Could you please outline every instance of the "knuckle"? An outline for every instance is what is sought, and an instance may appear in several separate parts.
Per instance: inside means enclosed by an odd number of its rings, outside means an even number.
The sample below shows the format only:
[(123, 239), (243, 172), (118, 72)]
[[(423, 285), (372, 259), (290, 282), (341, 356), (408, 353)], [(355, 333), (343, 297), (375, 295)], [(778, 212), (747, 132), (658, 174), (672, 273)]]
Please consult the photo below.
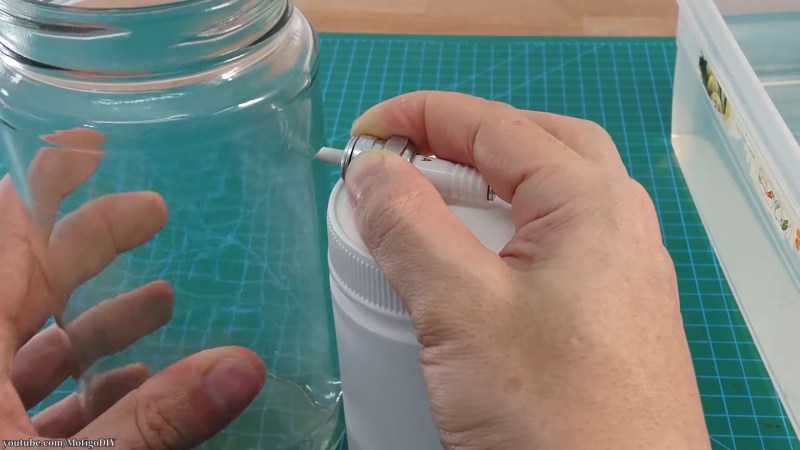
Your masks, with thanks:
[(412, 315), (417, 340), (422, 348), (430, 350), (440, 348), (454, 342), (464, 342), (467, 326), (459, 319), (460, 315), (452, 313), (452, 303), (449, 310), (440, 303), (451, 303), (446, 300), (454, 298), (452, 291), (446, 296), (429, 296), (423, 301), (418, 301)]
[(103, 207), (98, 208), (97, 213), (97, 225), (99, 228), (99, 235), (102, 236), (106, 243), (106, 247), (115, 254), (120, 254), (123, 250), (117, 230), (114, 224), (115, 220), (109, 208), (114, 204), (110, 201), (99, 204)]
[(594, 214), (589, 214), (586, 218), (592, 220), (597, 225), (602, 225), (605, 229), (623, 233), (626, 239), (648, 245), (659, 242), (660, 244), (661, 236), (658, 217), (653, 200), (645, 187), (637, 181), (631, 178), (616, 177), (613, 181), (608, 181), (604, 189), (598, 189), (599, 196), (594, 196), (590, 199), (592, 204), (587, 206)]
[(430, 307), (430, 303), (424, 302), (420, 302), (415, 309), (412, 316), (416, 331), (416, 338), (423, 349), (431, 349), (436, 348), (448, 341), (451, 334), (445, 325), (438, 319), (436, 315), (429, 312)]
[(647, 196), (646, 191), (631, 180), (604, 172), (593, 171), (581, 183), (580, 195), (575, 197), (575, 205), (579, 210), (584, 220), (617, 228), (629, 222), (631, 217), (640, 214), (643, 196)]
[(636, 208), (643, 209), (647, 211), (654, 210), (654, 204), (652, 198), (646, 188), (638, 181), (632, 178), (627, 178), (623, 186), (623, 191), (621, 194), (630, 199)]
[(374, 203), (368, 210), (364, 211), (362, 236), (367, 247), (382, 255), (389, 255), (392, 248), (404, 234), (404, 229), (410, 221), (414, 220), (423, 203), (426, 192), (418, 190), (403, 192), (391, 191), (380, 201)]
[(29, 232), (22, 225), (16, 226), (18, 224), (11, 224), (11, 226), (4, 226), (5, 224), (0, 223), (0, 234), (3, 238), (0, 238), (0, 254), (7, 255), (27, 255), (28, 249), (34, 248), (34, 244)]
[(573, 138), (571, 140), (575, 141), (575, 138), (581, 138), (589, 142), (593, 139), (596, 140), (611, 139), (610, 134), (597, 122), (587, 119), (571, 116), (557, 116), (558, 121), (562, 123), (562, 127), (555, 127), (555, 136), (559, 139)]
[(599, 142), (606, 141), (612, 141), (612, 137), (604, 127), (598, 123), (587, 119), (576, 119), (578, 125), (576, 128), (582, 133)]
[[(483, 280), (487, 273), (477, 273), (468, 267), (448, 267), (439, 272), (430, 273), (429, 281), (417, 300), (412, 315), (418, 341), (423, 348), (432, 349), (455, 342), (468, 343), (473, 347), (483, 338), (486, 330), (493, 330), (496, 323), (487, 324), (480, 321), (488, 320), (493, 322), (503, 305), (504, 292), (488, 287)], [(461, 298), (468, 298), (472, 299), (467, 305), (457, 301)]]
[[(578, 118), (569, 118), (569, 125), (558, 131), (556, 138), (560, 139), (571, 144), (574, 150), (586, 157), (593, 160), (597, 159), (606, 160), (610, 155), (619, 153), (612, 136), (603, 126), (596, 122), (589, 120)], [(624, 165), (620, 161), (614, 164), (615, 170), (624, 169)]]
[(510, 133), (517, 129), (530, 127), (530, 123), (520, 112), (509, 105), (504, 103), (493, 101), (488, 102), (484, 113), (475, 124), (474, 129), (471, 134), (473, 143), (481, 142), (483, 138), (487, 138), (487, 142), (491, 141), (493, 136)]
[(487, 109), (488, 112), (500, 115), (505, 115), (512, 111), (517, 111), (514, 107), (507, 103), (499, 101), (492, 100), (488, 100), (487, 103), (488, 106)]
[(650, 197), (648, 192), (644, 186), (637, 180), (629, 177), (630, 178), (625, 179), (625, 183), (624, 186), (628, 194), (633, 195), (635, 199), (641, 201), (643, 198), (649, 201)]
[(675, 263), (669, 251), (664, 245), (660, 245), (655, 252), (654, 259), (656, 263), (662, 271), (659, 273), (666, 274), (666, 278), (673, 287), (678, 283), (677, 274), (675, 270)]
[(626, 210), (634, 210), (652, 203), (650, 195), (644, 186), (635, 179), (625, 175), (621, 175), (608, 169), (595, 169), (589, 171), (584, 179), (586, 191), (589, 199), (601, 207), (616, 206)]
[(170, 450), (182, 448), (183, 436), (168, 414), (169, 409), (167, 403), (169, 398), (157, 396), (149, 396), (137, 395), (134, 413), (136, 426), (145, 448), (149, 450)]
[(613, 139), (606, 129), (599, 124), (590, 120), (575, 118), (575, 125), (564, 131), (569, 136), (564, 136), (564, 138), (581, 146), (594, 151), (607, 152), (612, 150), (616, 151)]

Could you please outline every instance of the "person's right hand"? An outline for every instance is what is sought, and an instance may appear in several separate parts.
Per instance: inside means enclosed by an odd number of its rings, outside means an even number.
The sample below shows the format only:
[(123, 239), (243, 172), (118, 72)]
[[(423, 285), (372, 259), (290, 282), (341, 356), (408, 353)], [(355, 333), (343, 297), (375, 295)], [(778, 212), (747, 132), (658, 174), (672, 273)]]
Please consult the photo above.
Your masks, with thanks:
[(406, 136), (424, 151), (477, 168), (501, 198), (511, 203), (517, 233), (499, 255), (487, 250), (449, 210), (431, 184), (409, 164), (388, 152), (366, 152), (352, 160), (346, 180), (363, 239), (410, 311), (422, 347), (421, 358), (435, 420), (445, 449), (709, 449), (709, 441), (680, 312), (674, 267), (662, 241), (657, 216), (647, 191), (629, 177), (612, 140), (598, 125), (577, 119), (515, 109), (509, 106), (459, 94), (420, 92), (389, 100), (369, 110), (354, 124), (353, 135)]

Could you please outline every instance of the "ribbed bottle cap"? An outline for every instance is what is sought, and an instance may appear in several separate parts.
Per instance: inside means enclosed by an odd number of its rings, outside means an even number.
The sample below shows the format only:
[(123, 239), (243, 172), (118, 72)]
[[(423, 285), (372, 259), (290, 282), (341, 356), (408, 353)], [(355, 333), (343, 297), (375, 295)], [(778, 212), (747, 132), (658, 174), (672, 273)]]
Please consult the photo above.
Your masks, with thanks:
[[(365, 307), (384, 314), (399, 317), (408, 317), (408, 313), (400, 297), (390, 286), (377, 262), (372, 257), (360, 236), (346, 190), (341, 180), (334, 187), (329, 201), (327, 219), (329, 269), (334, 281), (353, 299)], [(498, 202), (497, 206), (490, 208), (473, 208), (451, 205), (450, 208), (485, 246), (492, 251), (498, 252), (509, 242), (515, 231), (511, 217), (510, 208), (506, 203)]]

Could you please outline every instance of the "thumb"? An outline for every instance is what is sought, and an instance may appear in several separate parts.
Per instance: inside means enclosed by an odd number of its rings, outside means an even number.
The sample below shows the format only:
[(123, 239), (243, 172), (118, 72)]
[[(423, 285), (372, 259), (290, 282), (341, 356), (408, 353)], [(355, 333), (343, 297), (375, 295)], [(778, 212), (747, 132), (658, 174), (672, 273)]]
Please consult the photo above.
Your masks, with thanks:
[(101, 438), (111, 436), (116, 436), (116, 446), (123, 448), (170, 449), (181, 448), (194, 448), (231, 423), (255, 398), (265, 381), (265, 368), (260, 358), (251, 351), (237, 347), (225, 347), (200, 352), (169, 366), (124, 397), (80, 432), (76, 437)]
[(439, 193), (420, 171), (397, 155), (383, 151), (369, 151), (356, 156), (348, 167), (345, 182), (352, 204), (357, 225), (363, 241), (383, 271), (389, 283), (404, 301), (414, 320), (418, 332), (425, 333), (420, 327), (429, 324), (440, 325), (463, 314), (469, 314), (468, 309), (481, 306), (460, 304), (457, 312), (442, 299), (447, 298), (477, 298), (475, 292), (486, 278), (486, 272), (498, 273), (503, 264), (500, 257), (487, 249), (451, 211)]

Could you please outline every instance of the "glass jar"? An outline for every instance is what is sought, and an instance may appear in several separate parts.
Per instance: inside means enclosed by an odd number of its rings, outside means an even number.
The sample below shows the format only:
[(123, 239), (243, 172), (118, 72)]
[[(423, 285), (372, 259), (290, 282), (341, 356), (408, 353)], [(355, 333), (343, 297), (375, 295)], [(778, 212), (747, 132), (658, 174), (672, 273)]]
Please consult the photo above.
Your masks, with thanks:
[[(267, 363), (268, 380), (258, 398), (233, 424), (206, 444), (215, 448), (326, 449), (337, 445), (343, 430), (340, 391), (324, 249), (324, 209), (329, 190), (328, 169), (312, 160), (324, 137), (316, 35), (304, 16), (286, 0), (0, 0), (0, 137), (12, 179), (42, 233), (58, 234), (52, 223), (100, 198), (115, 204), (108, 213), (127, 214), (124, 193), (149, 190), (160, 195), (167, 207), (149, 197), (149, 206), (131, 213), (127, 242), (91, 242), (102, 218), (83, 231), (83, 245), (108, 245), (124, 252), (101, 270), (106, 261), (81, 261), (80, 245), (60, 256), (81, 275), (54, 284), (53, 317), (74, 341), (73, 374), (85, 391), (102, 375), (140, 361), (153, 373), (184, 357), (212, 346), (241, 345), (257, 351)], [(114, 319), (72, 334), (78, 323), (110, 304), (120, 307)], [(166, 225), (158, 222), (166, 211)]]

